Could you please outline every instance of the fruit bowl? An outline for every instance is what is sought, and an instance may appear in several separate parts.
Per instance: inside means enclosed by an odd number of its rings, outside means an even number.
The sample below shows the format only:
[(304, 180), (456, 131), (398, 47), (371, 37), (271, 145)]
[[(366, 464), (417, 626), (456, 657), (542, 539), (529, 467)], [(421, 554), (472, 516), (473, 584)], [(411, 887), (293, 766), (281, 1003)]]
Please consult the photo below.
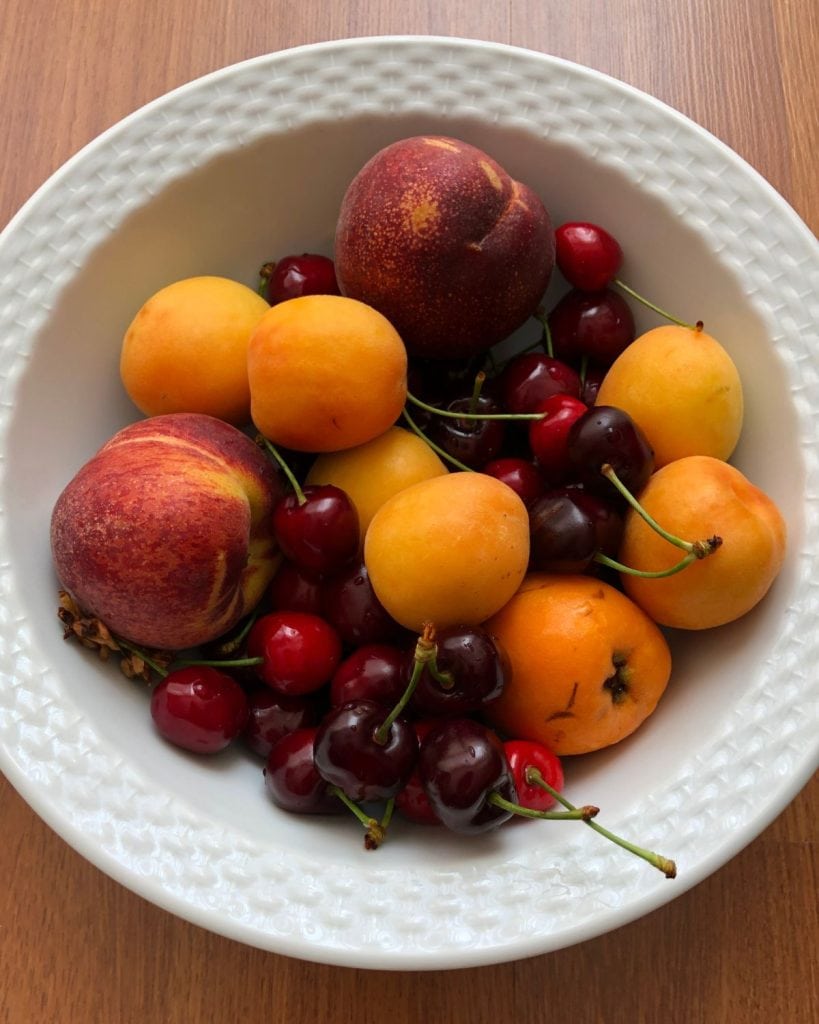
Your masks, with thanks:
[[(577, 943), (638, 918), (697, 884), (747, 844), (787, 805), (816, 768), (816, 555), (819, 539), (816, 407), (819, 251), (812, 235), (780, 196), (734, 153), (684, 117), (634, 89), (579, 66), (533, 52), (465, 39), (383, 37), (313, 45), (253, 59), (186, 85), (129, 116), (75, 156), (36, 193), (0, 236), (2, 498), (0, 768), (40, 816), (85, 857), (133, 891), (189, 921), (256, 947), (326, 963), (386, 969), (442, 969), (513, 960)], [(144, 299), (173, 279), (215, 273), (254, 285), (258, 266), (277, 255), (302, 250), (331, 253), (339, 203), (349, 180), (369, 157), (391, 141), (425, 132), (455, 136), (485, 149), (542, 196), (556, 224), (572, 218), (604, 222), (627, 251), (622, 277), (660, 305), (703, 320), (729, 351), (743, 377), (748, 413), (734, 462), (776, 501), (788, 520), (789, 552), (785, 567), (763, 603), (739, 622), (700, 634), (673, 636), (674, 674), (666, 696), (650, 720), (627, 741), (571, 765), (567, 794), (602, 807), (600, 822), (676, 859), (680, 875), (672, 882), (579, 825), (533, 822), (472, 840), (403, 824), (379, 851), (366, 851), (348, 822), (290, 817), (267, 802), (258, 761), (236, 749), (206, 762), (161, 742), (152, 728), (145, 689), (61, 638), (48, 540), (49, 513), (60, 490), (91, 453), (137, 415), (121, 388), (117, 371), (121, 336)], [(637, 313), (641, 327), (654, 326), (653, 314)]]

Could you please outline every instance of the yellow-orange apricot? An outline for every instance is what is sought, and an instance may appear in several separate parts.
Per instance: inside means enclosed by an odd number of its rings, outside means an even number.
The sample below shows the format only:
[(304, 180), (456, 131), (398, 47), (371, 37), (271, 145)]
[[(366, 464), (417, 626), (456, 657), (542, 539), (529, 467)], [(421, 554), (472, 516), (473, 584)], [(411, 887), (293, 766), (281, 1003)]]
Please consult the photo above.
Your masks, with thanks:
[(596, 403), (618, 407), (628, 413), (642, 429), (654, 450), (656, 467), (689, 455), (706, 455), (725, 460), (731, 455), (739, 438), (743, 421), (743, 392), (737, 367), (721, 344), (706, 332), (670, 323), (646, 332), (630, 344), (608, 369), (599, 391)]
[(163, 288), (146, 301), (134, 318), (124, 336), (120, 361), (120, 374), (127, 393), (140, 411), (149, 416), (180, 412), (208, 414), (238, 426), (244, 426), (250, 420), (250, 393), (247, 369), (247, 347), (252, 330), (270, 307), (262, 297), (245, 285), (223, 277), (199, 276), (177, 281)]
[(306, 479), (306, 484), (333, 484), (346, 492), (358, 511), (360, 528), (363, 537), (375, 513), (387, 500), (407, 487), (426, 479), (446, 474), (448, 470), (440, 458), (417, 434), (397, 426), (393, 426), (373, 440), (359, 446), (339, 452), (320, 455), (312, 465)]
[(248, 358), (252, 418), (259, 431), (272, 442), (298, 451), (321, 452), (337, 451), (360, 445), (382, 434), (399, 417), (406, 398), (407, 354), (399, 335), (385, 317), (360, 301), (335, 295), (308, 295), (272, 306), (259, 323), (250, 338)]
[(491, 476), (473, 472), (457, 472), (428, 479), (404, 489), (379, 508), (371, 522), (365, 538), (364, 558), (375, 593), (391, 616), (408, 628), (419, 632), (426, 621), (437, 627), (478, 624), (499, 610), (516, 591), (526, 571), (529, 553), (529, 529), (527, 508), (511, 488)]
[(496, 637), (509, 662), (511, 674), (500, 697), (487, 708), (487, 716), (495, 727), (509, 736), (542, 742), (559, 755), (587, 753), (616, 743), (633, 732), (654, 711), (669, 681), (672, 659), (662, 631), (631, 600), (609, 585), (591, 576), (530, 574), (512, 599), (485, 626)]
[[(721, 460), (703, 456), (692, 456), (671, 463), (654, 473), (640, 495), (640, 504), (665, 529), (683, 540), (696, 541), (718, 536), (722, 542), (716, 551), (672, 576), (653, 580), (622, 574), (622, 582), (627, 593), (659, 624), (684, 629), (702, 629), (720, 625), (743, 616), (765, 596), (783, 563), (786, 546), (786, 524), (776, 504), (737, 469)], [(684, 553), (654, 532), (635, 511), (628, 511), (619, 558), (625, 564), (644, 571), (661, 571), (678, 562)]]

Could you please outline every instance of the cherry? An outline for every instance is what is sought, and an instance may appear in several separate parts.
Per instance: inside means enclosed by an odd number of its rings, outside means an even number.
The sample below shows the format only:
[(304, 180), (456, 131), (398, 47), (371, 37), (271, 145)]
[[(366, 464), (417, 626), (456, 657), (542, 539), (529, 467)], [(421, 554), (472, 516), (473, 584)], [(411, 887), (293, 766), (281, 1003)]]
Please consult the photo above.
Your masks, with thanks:
[(500, 739), (485, 726), (470, 718), (455, 718), (439, 723), (427, 735), (421, 744), (418, 762), (418, 772), (431, 807), (443, 824), (452, 830), (464, 834), (476, 834), (497, 828), (511, 817), (512, 811), (489, 801), (493, 792), (514, 803), (517, 795)]
[(532, 452), (548, 478), (555, 482), (562, 480), (565, 476), (569, 466), (567, 446), (567, 437), (572, 424), (588, 411), (586, 405), (578, 398), (564, 394), (555, 394), (540, 403), (535, 411), (544, 413), (544, 419), (532, 421), (529, 426), (529, 441)]
[(555, 230), (556, 264), (568, 282), (577, 288), (594, 291), (604, 288), (617, 277), (623, 258), (623, 250), (614, 237), (602, 228), (589, 222), (566, 222)]
[(403, 668), (405, 681), (409, 683), (414, 673), (415, 683), (410, 702), (412, 709), (424, 715), (463, 715), (480, 709), (501, 695), (506, 680), (507, 666), (490, 634), (480, 626), (444, 628), (425, 634), (419, 643), (431, 643), (434, 649), (431, 657), (425, 659), (419, 673), (415, 671), (418, 643), (405, 656)]
[(360, 537), (358, 513), (349, 496), (334, 484), (308, 486), (286, 496), (276, 505), (273, 515), (274, 534), (283, 554), (301, 568), (317, 573), (333, 573), (353, 561), (359, 551)]
[(595, 533), (595, 549), (612, 558), (616, 556), (621, 544), (624, 527), (624, 520), (620, 510), (615, 505), (614, 500), (607, 500), (596, 494), (588, 492), (582, 485), (575, 484), (565, 488), (573, 501), (584, 511), (592, 523)]
[(261, 272), (263, 294), (271, 305), (304, 295), (321, 294), (341, 295), (336, 278), (334, 264), (328, 257), (317, 254), (305, 253), (301, 255), (290, 255), (283, 258), (276, 263), (263, 266)]
[(390, 708), (396, 704), (404, 692), (405, 682), (402, 673), (403, 653), (399, 648), (384, 644), (367, 644), (357, 649), (340, 664), (330, 682), (330, 703), (335, 706), (354, 700), (371, 700)]
[(585, 404), (590, 407), (595, 404), (600, 387), (607, 370), (607, 367), (590, 364), (586, 366), (582, 381), (580, 397)]
[[(440, 819), (432, 807), (421, 780), (417, 763), (408, 780), (395, 797), (395, 807), (404, 817), (418, 824), (427, 825), (441, 825)], [(413, 723), (419, 745), (436, 724), (436, 720), (421, 720)]]
[(532, 461), (517, 457), (503, 457), (491, 461), (482, 467), (482, 472), (494, 477), (507, 484), (521, 499), (528, 506), (545, 490), (546, 481), (540, 468)]
[(315, 760), (317, 769), (325, 780), (336, 786), (353, 801), (372, 801), (394, 798), (408, 780), (417, 759), (418, 743), (414, 728), (404, 719), (396, 717), (382, 733), (386, 717), (384, 706), (373, 701), (351, 701), (332, 709), (325, 717), (319, 727), (315, 743)]
[(586, 293), (575, 288), (562, 297), (549, 314), (548, 320), (555, 356), (560, 359), (578, 363), (583, 357), (604, 365), (610, 365), (635, 338), (635, 324), (631, 308), (621, 295), (610, 289)]
[(532, 352), (521, 354), (510, 361), (501, 373), (499, 384), (502, 406), (513, 414), (536, 412), (538, 404), (551, 395), (561, 393), (579, 397), (581, 384), (579, 374), (566, 363), (542, 353)]
[(274, 691), (269, 686), (257, 684), (247, 691), (249, 714), (242, 736), (247, 745), (260, 756), (266, 758), (273, 746), (284, 736), (297, 730), (316, 725), (321, 717), (320, 705), (313, 695), (285, 696)]
[(507, 740), (503, 745), (506, 758), (510, 768), (520, 804), (525, 807), (539, 811), (549, 811), (556, 803), (556, 799), (548, 789), (541, 785), (535, 772), (539, 773), (540, 780), (546, 782), (553, 790), (560, 791), (564, 784), (564, 776), (561, 762), (557, 755), (542, 743), (524, 740)]
[(298, 566), (287, 560), (283, 560), (270, 585), (268, 595), (272, 610), (297, 611), (321, 615), (322, 577)]
[(264, 661), (256, 667), (262, 680), (279, 693), (288, 696), (314, 692), (330, 680), (341, 659), (342, 651), (341, 640), (332, 626), (317, 616), (302, 612), (280, 611), (262, 616), (255, 622), (248, 636), (247, 650), (250, 657), (261, 657)]
[(325, 581), (322, 588), (322, 612), (327, 621), (331, 623), (347, 646), (354, 647), (374, 643), (392, 643), (404, 637), (404, 631), (388, 614), (376, 596), (369, 579), (369, 573), (363, 561), (358, 561)]
[(241, 733), (248, 717), (248, 703), (243, 689), (232, 677), (213, 667), (196, 665), (180, 668), (168, 673), (153, 690), (150, 705), (150, 711), (156, 727), (162, 736), (179, 747), (199, 753), (213, 753), (223, 750)]
[[(451, 456), (469, 468), (478, 468), (498, 455), (502, 449), (505, 432), (504, 421), (485, 419), (458, 419), (433, 416), (428, 429), (429, 438)], [(489, 396), (481, 394), (477, 396), (455, 398), (446, 405), (448, 412), (462, 412), (474, 415), (492, 415), (502, 412), (499, 404)]]
[(345, 810), (344, 804), (331, 790), (328, 784), (315, 767), (314, 744), (317, 731), (316, 727), (306, 727), (291, 732), (281, 738), (270, 750), (264, 770), (265, 787), (272, 800), (278, 807), (291, 812), (313, 814), (339, 813)]
[(654, 468), (653, 450), (642, 431), (627, 413), (614, 407), (597, 405), (590, 409), (572, 424), (567, 437), (567, 448), (570, 470), (573, 476), (590, 490), (612, 498), (616, 493), (602, 471), (607, 466), (611, 467), (624, 486), (633, 494), (637, 494), (645, 486)]
[(546, 492), (530, 509), (530, 568), (540, 571), (554, 573), (583, 573), (589, 568), (597, 548), (597, 539), (595, 529), (591, 519), (566, 491)]

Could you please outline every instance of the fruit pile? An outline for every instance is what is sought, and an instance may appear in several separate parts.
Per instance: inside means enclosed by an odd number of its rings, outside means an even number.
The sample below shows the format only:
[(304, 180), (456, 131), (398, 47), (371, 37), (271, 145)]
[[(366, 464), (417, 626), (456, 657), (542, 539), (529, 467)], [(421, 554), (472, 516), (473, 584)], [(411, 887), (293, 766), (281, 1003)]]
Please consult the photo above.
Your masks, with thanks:
[[(120, 371), (125, 389), (145, 418), (117, 433), (71, 479), (55, 504), (50, 535), (66, 634), (119, 659), (126, 672), (152, 682), (151, 714), (161, 736), (186, 749), (212, 755), (238, 739), (263, 760), (267, 792), (286, 811), (316, 814), (350, 811), (363, 823), (367, 847), (380, 846), (394, 814), (468, 835), (494, 829), (514, 816), (578, 820), (673, 876), (674, 863), (614, 836), (594, 820), (598, 808), (574, 805), (563, 795), (563, 759), (623, 741), (653, 713), (672, 675), (665, 629), (711, 629), (745, 614), (764, 597), (784, 561), (785, 526), (776, 505), (728, 462), (740, 436), (744, 408), (740, 377), (727, 351), (702, 328), (663, 313), (619, 279), (624, 252), (601, 226), (575, 221), (554, 229), (541, 199), (486, 154), (458, 140), (428, 135), (395, 143), (374, 156), (349, 185), (339, 210), (334, 257), (296, 253), (262, 266), (259, 290), (223, 278), (200, 277), (172, 283), (145, 301), (122, 340)], [(669, 322), (636, 338), (633, 301), (643, 302)], [(532, 342), (503, 361), (497, 353), (512, 331), (534, 322)], [(569, 287), (549, 312), (541, 306), (555, 266)]]

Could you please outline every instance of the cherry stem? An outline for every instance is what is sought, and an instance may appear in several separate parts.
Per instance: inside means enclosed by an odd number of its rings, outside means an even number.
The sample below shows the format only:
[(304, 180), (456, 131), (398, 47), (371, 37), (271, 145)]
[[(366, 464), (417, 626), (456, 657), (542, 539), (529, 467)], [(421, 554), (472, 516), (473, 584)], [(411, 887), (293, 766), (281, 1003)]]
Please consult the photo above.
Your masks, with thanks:
[(619, 279), (615, 278), (612, 282), (641, 304), (657, 313), (666, 319), (680, 326), (684, 327), (697, 331), (702, 331), (703, 325), (701, 321), (693, 325), (674, 316), (656, 305), (635, 291)]
[(149, 656), (142, 650), (119, 637), (115, 637), (116, 642), (119, 647), (137, 656), (162, 678), (166, 676), (170, 670), (160, 665)]
[(539, 307), (536, 311), (535, 316), (542, 326), (543, 330), (543, 336), (540, 343), (543, 347), (546, 353), (549, 358), (554, 358), (554, 351), (551, 330), (548, 321), (548, 317), (543, 307)]
[(588, 821), (599, 812), (599, 808), (588, 805), (580, 808), (574, 807), (566, 811), (538, 811), (507, 800), (494, 790), (487, 797), (488, 802), (500, 808), (516, 815), (531, 818), (547, 820), (579, 820)]
[(592, 560), (619, 572), (647, 579), (658, 579), (674, 575), (683, 570), (689, 565), (698, 559), (693, 552), (688, 553), (678, 562), (666, 569), (653, 571), (636, 569), (609, 557), (601, 552), (596, 552)]
[(305, 504), (306, 498), (304, 493), (298, 481), (292, 471), (275, 446), (266, 437), (260, 435), (267, 450), (282, 469), (296, 496), (299, 506)]
[(267, 287), (276, 267), (276, 262), (266, 262), (261, 267), (259, 271), (259, 283), (257, 289), (259, 295), (266, 299)]
[[(601, 467), (601, 472), (615, 487), (628, 503), (652, 529), (671, 544), (685, 551), (692, 556), (691, 560), (704, 558), (716, 551), (722, 545), (722, 538), (716, 535), (706, 539), (691, 542), (682, 539), (665, 530), (641, 505), (619, 478), (611, 465), (607, 463)], [(684, 564), (679, 567), (684, 568)]]
[(474, 383), (473, 390), (470, 400), (469, 411), (470, 414), (477, 414), (478, 404), (483, 386), (486, 379), (486, 375), (484, 371), (480, 371), (476, 374)]
[(434, 415), (458, 420), (521, 421), (537, 421), (546, 418), (546, 413), (473, 413), (447, 410), (428, 404), (407, 391), (407, 398), (413, 404)]
[(406, 407), (403, 410), (403, 415), (411, 429), (437, 454), (445, 461), (449, 463), (459, 470), (469, 472), (475, 472), (471, 468), (462, 463), (428, 438), (411, 416)]
[[(390, 728), (409, 702), (415, 690), (423, 669), (433, 664), (437, 653), (437, 647), (434, 641), (434, 628), (431, 623), (426, 623), (415, 647), (413, 668), (409, 682), (404, 692), (385, 720), (373, 733), (373, 739), (383, 746), (387, 741)], [(450, 687), (452, 681), (450, 676)]]
[(179, 668), (199, 666), (222, 667), (250, 667), (262, 664), (265, 659), (260, 656), (258, 657), (250, 657), (231, 659), (199, 659), (195, 658), (187, 659), (181, 659), (173, 662), (169, 671)]
[(342, 801), (358, 820), (366, 830), (364, 844), (366, 849), (377, 849), (385, 839), (386, 827), (374, 818), (368, 815), (340, 788), (333, 784), (328, 784), (328, 791)]
[[(641, 858), (664, 873), (667, 878), (675, 878), (677, 871), (675, 862), (663, 856), (631, 843), (610, 831), (594, 821), (586, 819), (586, 824), (591, 828), (615, 844)], [(547, 782), (543, 777), (539, 769), (533, 765), (528, 765), (525, 771), (525, 779), (527, 783), (539, 786), (547, 792), (563, 806), (569, 810), (575, 809), (573, 804)]]

